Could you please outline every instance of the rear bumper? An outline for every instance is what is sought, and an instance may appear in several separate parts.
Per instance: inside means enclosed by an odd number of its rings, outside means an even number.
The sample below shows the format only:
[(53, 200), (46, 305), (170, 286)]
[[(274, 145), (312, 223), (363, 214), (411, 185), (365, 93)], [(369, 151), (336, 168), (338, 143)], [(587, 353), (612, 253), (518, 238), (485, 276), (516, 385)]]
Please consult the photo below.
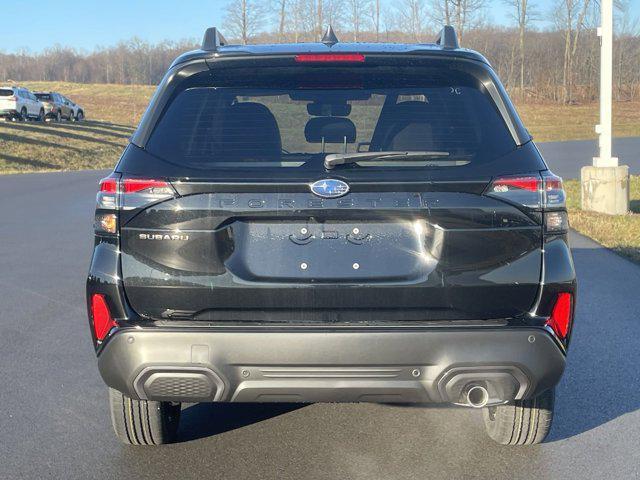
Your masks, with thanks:
[(558, 383), (564, 370), (565, 356), (552, 336), (542, 328), (470, 328), (323, 329), (167, 329), (124, 329), (115, 333), (99, 353), (99, 370), (106, 384), (132, 397), (152, 400), (194, 402), (206, 401), (253, 402), (386, 402), (465, 403), (465, 392), (471, 386), (481, 384), (489, 391), (489, 405), (534, 396)]

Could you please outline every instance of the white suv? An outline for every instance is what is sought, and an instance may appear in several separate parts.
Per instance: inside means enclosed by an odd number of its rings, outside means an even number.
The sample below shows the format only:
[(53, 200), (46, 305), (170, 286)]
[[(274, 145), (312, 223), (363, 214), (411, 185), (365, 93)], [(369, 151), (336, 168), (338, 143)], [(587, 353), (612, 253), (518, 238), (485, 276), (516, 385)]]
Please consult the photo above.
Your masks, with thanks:
[(35, 96), (32, 92), (25, 88), (19, 87), (9, 86), (7, 87), (0, 87), (0, 117), (4, 117), (14, 119), (20, 119), (25, 121), (29, 119), (36, 119), (40, 121), (44, 121), (45, 113), (44, 106)]

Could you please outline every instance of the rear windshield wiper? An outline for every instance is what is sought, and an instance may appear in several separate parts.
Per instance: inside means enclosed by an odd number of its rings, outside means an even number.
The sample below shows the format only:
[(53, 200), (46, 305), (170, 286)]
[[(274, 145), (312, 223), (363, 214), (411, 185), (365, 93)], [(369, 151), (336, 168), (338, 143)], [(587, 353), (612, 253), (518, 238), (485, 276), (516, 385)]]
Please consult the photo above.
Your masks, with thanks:
[(332, 169), (339, 165), (364, 161), (392, 161), (396, 160), (409, 161), (422, 161), (437, 158), (448, 157), (450, 152), (440, 151), (380, 151), (376, 152), (365, 152), (337, 154), (330, 154), (325, 157), (324, 164), (327, 169)]

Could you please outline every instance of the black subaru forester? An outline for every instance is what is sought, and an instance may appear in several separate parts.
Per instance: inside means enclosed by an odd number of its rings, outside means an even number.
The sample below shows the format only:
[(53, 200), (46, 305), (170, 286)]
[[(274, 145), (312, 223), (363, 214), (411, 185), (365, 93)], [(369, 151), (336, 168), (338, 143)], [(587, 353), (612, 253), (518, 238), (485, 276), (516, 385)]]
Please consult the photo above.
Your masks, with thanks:
[(358, 402), (443, 403), (481, 408), (489, 437), (502, 444), (533, 444), (543, 441), (551, 426), (555, 387), (563, 373), (575, 307), (576, 277), (567, 240), (568, 223), (562, 180), (550, 172), (489, 63), (481, 54), (459, 47), (453, 28), (445, 27), (434, 44), (340, 44), (330, 28), (321, 43), (250, 46), (229, 45), (215, 28), (207, 30), (201, 49), (183, 54), (172, 63), (113, 173), (100, 182), (95, 220), (95, 245), (87, 285), (89, 320), (101, 375), (108, 386), (112, 419), (117, 437), (129, 444), (161, 444), (175, 440), (182, 402)]

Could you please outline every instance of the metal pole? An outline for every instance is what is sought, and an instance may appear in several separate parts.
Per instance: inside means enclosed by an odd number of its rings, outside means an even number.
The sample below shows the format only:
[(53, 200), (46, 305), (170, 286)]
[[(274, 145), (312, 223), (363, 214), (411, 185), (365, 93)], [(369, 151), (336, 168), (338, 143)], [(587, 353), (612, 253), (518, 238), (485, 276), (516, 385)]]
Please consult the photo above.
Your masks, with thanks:
[(597, 29), (601, 40), (600, 96), (600, 124), (596, 126), (596, 131), (599, 135), (599, 157), (593, 158), (593, 165), (596, 167), (618, 167), (618, 159), (612, 156), (612, 81), (613, 59), (613, 0), (601, 0), (601, 27)]

